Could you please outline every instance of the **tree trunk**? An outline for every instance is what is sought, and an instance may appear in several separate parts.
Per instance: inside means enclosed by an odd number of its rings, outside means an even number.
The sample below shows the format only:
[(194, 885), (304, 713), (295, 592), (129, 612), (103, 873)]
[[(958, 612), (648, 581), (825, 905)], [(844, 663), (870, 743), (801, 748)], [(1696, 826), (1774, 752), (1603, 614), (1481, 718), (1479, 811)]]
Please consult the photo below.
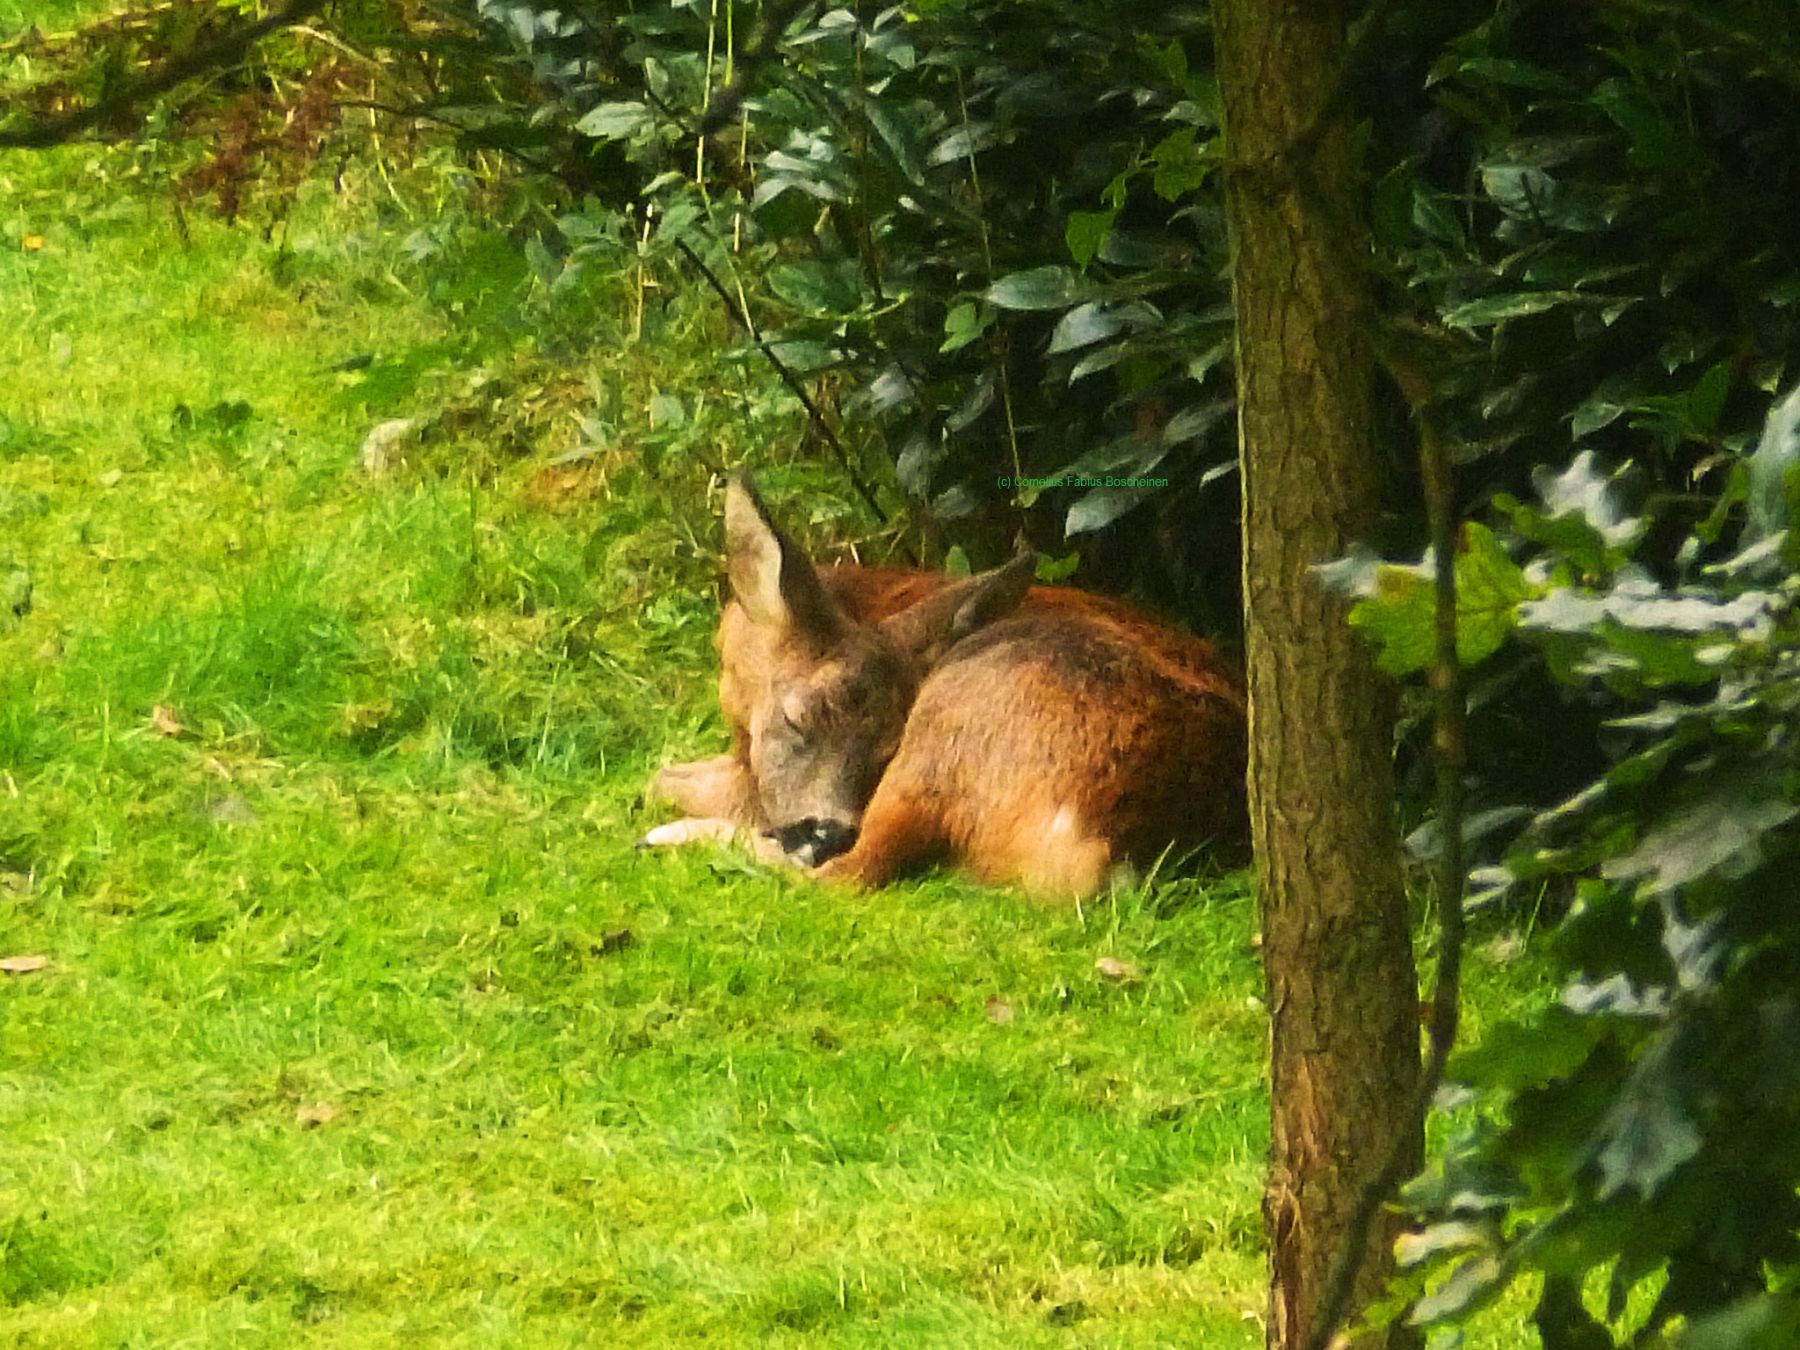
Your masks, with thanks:
[[(1259, 874), (1271, 1041), (1272, 1143), (1264, 1210), (1272, 1271), (1267, 1346), (1296, 1350), (1313, 1334), (1325, 1283), (1360, 1190), (1411, 1124), (1407, 1113), (1419, 1066), (1417, 995), (1393, 814), (1391, 697), (1363, 640), (1347, 627), (1344, 604), (1325, 593), (1310, 569), (1370, 535), (1378, 514), (1382, 476), (1373, 405), (1374, 361), (1367, 232), (1350, 154), (1348, 98), (1327, 110), (1345, 54), (1345, 18), (1340, 0), (1216, 0), (1217, 57), (1231, 169), (1226, 202), (1233, 236), (1251, 751), (1248, 789)], [(1384, 1218), (1367, 1246), (1352, 1306), (1361, 1307), (1384, 1277), (1394, 1226)], [(1400, 1331), (1359, 1339), (1359, 1346), (1397, 1346), (1411, 1339)]]

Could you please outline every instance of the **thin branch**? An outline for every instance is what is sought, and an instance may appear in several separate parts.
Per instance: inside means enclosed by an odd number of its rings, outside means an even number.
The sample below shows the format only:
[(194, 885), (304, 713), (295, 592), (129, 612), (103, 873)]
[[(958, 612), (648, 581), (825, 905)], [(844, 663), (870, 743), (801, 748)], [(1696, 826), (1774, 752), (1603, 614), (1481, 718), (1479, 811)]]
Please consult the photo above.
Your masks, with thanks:
[(379, 59), (350, 45), (336, 35), (307, 24), (293, 24), (293, 30), (296, 34), (318, 42), (362, 63), (382, 69), (386, 63)]
[(718, 91), (694, 132), (698, 139), (704, 139), (715, 135), (733, 121), (763, 65), (777, 53), (783, 32), (812, 0), (773, 0), (765, 10), (763, 21), (755, 37), (738, 59), (738, 66), (732, 79)]
[(1428, 1050), (1407, 1117), (1413, 1123), (1394, 1139), (1388, 1158), (1359, 1194), (1329, 1276), (1306, 1350), (1327, 1350), (1347, 1313), (1377, 1215), (1412, 1169), (1413, 1146), (1433, 1106), (1458, 1030), (1464, 926), (1463, 773), (1467, 757), (1466, 706), (1457, 643), (1457, 588), (1455, 570), (1458, 534), (1449, 447), (1432, 408), (1435, 390), (1421, 368), (1389, 353), (1384, 363), (1413, 410), (1418, 427), (1420, 461), (1434, 561), (1433, 659), (1430, 675), (1434, 713), (1433, 755), (1440, 841), (1435, 870), (1439, 925), (1438, 955), (1428, 1028)]
[[(854, 469), (848, 452), (799, 378), (780, 358), (762, 335), (748, 311), (696, 251), (684, 241), (677, 239), (674, 245), (721, 299), (731, 317), (749, 336), (788, 388), (800, 402), (814, 427), (830, 447), (854, 489), (879, 520), (885, 520), (886, 516), (874, 494)], [(912, 556), (912, 549), (902, 544), (908, 555)]]
[(235, 64), (257, 42), (277, 30), (307, 20), (324, 7), (326, 0), (290, 0), (289, 4), (263, 18), (241, 26), (168, 61), (158, 68), (124, 80), (111, 93), (93, 104), (32, 120), (17, 130), (0, 128), (0, 148), (42, 149), (60, 145), (190, 79)]

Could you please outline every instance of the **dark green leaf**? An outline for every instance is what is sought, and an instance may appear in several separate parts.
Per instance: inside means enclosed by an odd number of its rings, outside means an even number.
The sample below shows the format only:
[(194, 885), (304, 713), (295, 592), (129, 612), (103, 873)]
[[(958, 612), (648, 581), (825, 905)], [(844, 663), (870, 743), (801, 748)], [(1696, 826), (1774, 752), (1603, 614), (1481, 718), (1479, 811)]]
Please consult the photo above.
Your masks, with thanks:
[(904, 491), (915, 497), (924, 497), (929, 491), (932, 472), (947, 454), (947, 447), (941, 438), (926, 431), (919, 431), (909, 438), (896, 459), (895, 466), (897, 480)]
[(946, 337), (939, 348), (940, 354), (957, 351), (975, 341), (993, 325), (996, 316), (994, 310), (986, 304), (971, 302), (960, 302), (947, 311), (944, 328)]
[(1593, 101), (1628, 135), (1633, 159), (1644, 169), (1683, 176), (1696, 175), (1704, 171), (1707, 163), (1690, 138), (1628, 82), (1622, 79), (1604, 81), (1593, 93)]
[[(1517, 624), (1519, 605), (1537, 593), (1489, 529), (1472, 521), (1462, 531), (1463, 550), (1457, 556), (1458, 659), (1470, 666), (1493, 654)], [(1368, 633), (1378, 644), (1380, 666), (1391, 675), (1415, 673), (1431, 666), (1434, 650), (1434, 589), (1428, 568), (1384, 565), (1375, 570), (1374, 594), (1352, 607), (1350, 623)]]
[(1065, 538), (1104, 528), (1128, 512), (1143, 504), (1148, 495), (1147, 490), (1134, 488), (1099, 487), (1091, 490), (1069, 508), (1065, 521)]
[(1053, 355), (1102, 341), (1128, 329), (1141, 329), (1158, 323), (1162, 317), (1155, 307), (1143, 301), (1089, 301), (1065, 313), (1053, 331), (1048, 350)]
[(1168, 135), (1151, 150), (1153, 190), (1165, 201), (1174, 201), (1197, 189), (1205, 182), (1210, 167), (1205, 154), (1196, 144), (1196, 130), (1190, 126), (1183, 126)]
[(1675, 1343), (1677, 1350), (1763, 1350), (1800, 1344), (1800, 1296), (1789, 1290), (1781, 1293), (1752, 1295), (1722, 1309), (1694, 1317)]
[(1584, 1063), (1597, 1041), (1606, 1033), (1603, 1025), (1590, 1018), (1579, 1017), (1563, 1007), (1551, 1007), (1530, 1022), (1508, 1022), (1489, 1030), (1476, 1045), (1458, 1052), (1447, 1069), (1450, 1080), (1490, 1088), (1526, 1089), (1541, 1087), (1574, 1073)]
[(1078, 273), (1068, 267), (1051, 265), (1014, 273), (999, 279), (986, 292), (987, 299), (999, 308), (1011, 310), (1034, 310), (1061, 309), (1081, 302), (1093, 288)]
[(1689, 415), (1694, 426), (1704, 431), (1712, 431), (1717, 428), (1730, 390), (1730, 368), (1728, 362), (1721, 361), (1710, 368), (1689, 393)]
[(847, 260), (833, 263), (818, 261), (779, 264), (769, 269), (767, 279), (770, 289), (780, 298), (801, 311), (812, 315), (837, 317), (852, 313), (859, 307), (861, 299), (856, 263)]
[(1530, 291), (1490, 296), (1456, 306), (1442, 314), (1444, 322), (1453, 327), (1470, 329), (1488, 326), (1504, 320), (1543, 313), (1569, 303), (1582, 301), (1587, 298), (1574, 291)]
[(1521, 60), (1503, 58), (1471, 57), (1458, 62), (1458, 73), (1477, 76), (1482, 80), (1542, 92), (1571, 93), (1576, 87), (1565, 74)]
[(1791, 498), (1788, 487), (1800, 462), (1800, 386), (1796, 386), (1768, 415), (1756, 452), (1748, 459), (1748, 481), (1746, 485), (1752, 531), (1756, 536), (1767, 537), (1796, 523), (1790, 512)]
[(1433, 1290), (1416, 1302), (1408, 1319), (1412, 1325), (1421, 1325), (1448, 1318), (1464, 1316), (1491, 1302), (1504, 1286), (1510, 1274), (1505, 1263), (1499, 1256), (1483, 1254), (1465, 1260)]
[(940, 139), (927, 156), (927, 165), (935, 166), (965, 160), (998, 143), (1000, 132), (993, 124), (986, 122), (974, 122), (965, 127), (959, 127)]
[(914, 135), (914, 129), (894, 106), (880, 98), (869, 98), (863, 104), (865, 115), (906, 179), (916, 187), (924, 183), (924, 167)]
[(1800, 807), (1770, 792), (1769, 785), (1751, 781), (1728, 780), (1710, 797), (1684, 806), (1643, 837), (1636, 847), (1605, 865), (1604, 874), (1618, 881), (1640, 881), (1643, 895), (1670, 893), (1714, 872), (1741, 878), (1764, 859), (1764, 836), (1800, 815)]
[(600, 140), (628, 138), (649, 124), (650, 116), (648, 109), (640, 102), (621, 102), (599, 103), (578, 120), (574, 128), (582, 134)]
[(1681, 1100), (1673, 1054), (1673, 1039), (1665, 1033), (1640, 1055), (1602, 1127), (1601, 1143), (1595, 1158), (1601, 1171), (1600, 1200), (1629, 1189), (1649, 1199), (1677, 1168), (1698, 1153), (1702, 1139)]

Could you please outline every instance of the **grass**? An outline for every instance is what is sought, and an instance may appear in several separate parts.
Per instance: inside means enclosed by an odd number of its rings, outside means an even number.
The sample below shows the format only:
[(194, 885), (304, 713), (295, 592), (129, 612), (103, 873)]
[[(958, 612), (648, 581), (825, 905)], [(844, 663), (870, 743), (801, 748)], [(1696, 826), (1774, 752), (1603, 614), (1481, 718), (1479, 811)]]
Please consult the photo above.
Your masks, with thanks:
[[(768, 449), (798, 438), (792, 405), (720, 358), (716, 320), (674, 301), (636, 337), (633, 297), (597, 278), (579, 351), (546, 336), (539, 287), (428, 172), (403, 196), (350, 175), (341, 194), (306, 188), (274, 241), (124, 191), (115, 159), (72, 153), (0, 160), (0, 473), (0, 576), (29, 574), (33, 604), (0, 632), (0, 955), (45, 954), (48, 968), (0, 981), (0, 1329), (18, 1346), (638, 1344), (1256, 1346), (1263, 1298), (1258, 1199), (1266, 1132), (1253, 904), (1241, 879), (1174, 882), (1083, 909), (1048, 909), (943, 876), (859, 898), (829, 894), (714, 852), (639, 855), (637, 789), (662, 756), (712, 749), (708, 465), (758, 453), (777, 487), (819, 478)], [(1530, 962), (1477, 967), (1472, 1024), (1539, 994)], [(358, 467), (368, 429), (401, 416), (421, 423), (389, 472)], [(1520, 1344), (1513, 1314), (1495, 1325), (1472, 1345)], [(1121, 984), (1094, 969), (1110, 953), (1145, 972)]]
[(0, 0), (0, 41), (5, 41), (32, 26), (45, 33), (57, 33), (92, 19), (123, 11), (127, 6), (101, 3), (97, 0)]

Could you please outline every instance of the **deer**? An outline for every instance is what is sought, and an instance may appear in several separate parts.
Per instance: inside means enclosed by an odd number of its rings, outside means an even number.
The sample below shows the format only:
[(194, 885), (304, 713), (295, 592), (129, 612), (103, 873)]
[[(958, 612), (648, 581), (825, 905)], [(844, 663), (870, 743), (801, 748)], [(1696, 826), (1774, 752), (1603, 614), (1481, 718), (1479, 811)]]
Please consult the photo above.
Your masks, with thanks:
[(1031, 554), (967, 579), (900, 567), (816, 566), (773, 519), (748, 477), (738, 476), (726, 488), (724, 514), (729, 595), (715, 638), (721, 661), (720, 704), (734, 741), (729, 754), (661, 770), (646, 795), (683, 811), (686, 818), (650, 831), (640, 843), (656, 847), (701, 838), (747, 837), (760, 858), (804, 868), (823, 881), (872, 889), (931, 863), (947, 862), (981, 879), (1048, 897), (1089, 897), (1131, 870), (1156, 865), (1165, 854), (1209, 847), (1230, 862), (1241, 857), (1249, 838), (1244, 791), (1247, 728), (1243, 687), (1211, 643), (1168, 627), (1125, 603), (1069, 587), (1037, 585)]

